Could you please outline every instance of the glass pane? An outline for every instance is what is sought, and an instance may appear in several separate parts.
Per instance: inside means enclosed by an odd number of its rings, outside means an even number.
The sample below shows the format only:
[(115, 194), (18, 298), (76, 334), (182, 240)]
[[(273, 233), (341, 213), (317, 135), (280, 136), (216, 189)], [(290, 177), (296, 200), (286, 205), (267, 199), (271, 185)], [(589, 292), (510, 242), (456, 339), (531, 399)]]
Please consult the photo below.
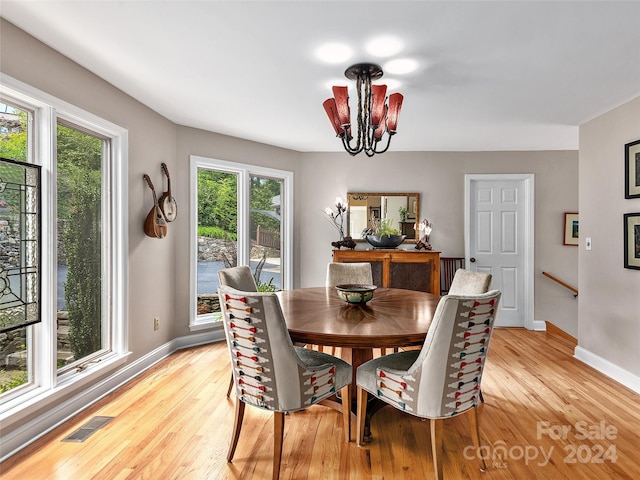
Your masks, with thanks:
[(58, 257), (57, 339), (58, 368), (75, 363), (109, 346), (102, 315), (102, 243), (101, 220), (102, 206), (101, 197), (102, 185), (101, 172), (104, 147), (103, 140), (85, 132), (59, 123), (57, 129), (57, 155)]
[(197, 315), (207, 315), (220, 312), (217, 291), (219, 285), (217, 273), (219, 269), (237, 266), (237, 245), (238, 201), (237, 194), (238, 174), (198, 168), (198, 247), (197, 280)]
[(29, 131), (28, 127), (31, 113), (0, 101), (0, 157), (6, 158), (21, 162), (28, 162), (28, 139)]
[[(31, 342), (29, 333), (33, 327), (27, 327), (0, 334), (0, 394), (14, 390), (33, 381), (33, 368), (31, 360)], [(28, 149), (30, 134), (29, 127), (32, 113), (0, 101), (0, 157), (6, 158), (20, 162), (28, 162)], [(12, 212), (11, 199), (6, 196), (17, 192), (7, 192), (0, 202), (0, 235), (7, 239), (7, 243), (14, 243), (9, 237), (15, 229), (16, 211)], [(12, 254), (7, 256), (7, 261), (3, 263), (3, 270), (17, 266), (10, 258), (18, 258)], [(14, 286), (14, 280), (10, 280), (10, 286)], [(5, 322), (0, 319), (0, 324)]]
[(38, 166), (1, 158), (0, 163), (0, 333), (26, 326), (41, 321), (40, 310), (39, 277), (40, 265), (40, 215), (39, 211), (40, 175)]
[(281, 251), (282, 225), (281, 216), (282, 180), (256, 176), (251, 176), (250, 181), (250, 239), (251, 243), (250, 256), (250, 264), (260, 291), (276, 291), (282, 289)]

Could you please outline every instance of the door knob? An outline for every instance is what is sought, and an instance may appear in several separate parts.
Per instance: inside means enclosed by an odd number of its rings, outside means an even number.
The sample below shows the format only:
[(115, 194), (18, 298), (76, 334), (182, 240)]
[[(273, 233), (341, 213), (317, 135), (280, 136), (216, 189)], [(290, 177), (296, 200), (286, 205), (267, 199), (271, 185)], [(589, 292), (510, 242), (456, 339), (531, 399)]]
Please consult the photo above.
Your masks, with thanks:
[(477, 260), (473, 257), (471, 257), (470, 260), (471, 263), (475, 263), (476, 261)]

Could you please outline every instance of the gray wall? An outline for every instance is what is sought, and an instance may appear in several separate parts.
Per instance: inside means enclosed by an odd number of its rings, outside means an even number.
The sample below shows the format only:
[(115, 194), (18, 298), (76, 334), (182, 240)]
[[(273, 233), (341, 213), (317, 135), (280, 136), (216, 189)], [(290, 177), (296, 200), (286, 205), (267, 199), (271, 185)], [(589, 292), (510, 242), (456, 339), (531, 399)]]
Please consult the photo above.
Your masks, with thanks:
[(582, 238), (592, 237), (593, 250), (587, 252), (581, 244), (579, 256), (579, 317), (578, 339), (580, 347), (614, 364), (636, 376), (637, 391), (640, 391), (640, 277), (640, 271), (623, 268), (623, 213), (640, 212), (640, 198), (624, 199), (624, 145), (640, 139), (640, 97), (589, 122), (580, 127), (580, 173), (579, 178), (580, 234)]
[(432, 245), (445, 256), (464, 256), (464, 175), (472, 173), (535, 173), (535, 320), (550, 321), (572, 335), (577, 336), (577, 302), (570, 291), (542, 276), (542, 271), (547, 271), (573, 285), (578, 286), (577, 247), (562, 246), (564, 212), (576, 212), (578, 207), (578, 153), (573, 151), (506, 152), (390, 152), (370, 159), (364, 156), (352, 157), (345, 153), (303, 153), (298, 188), (305, 193), (299, 198), (301, 211), (300, 266), (300, 287), (323, 285), (327, 262), (331, 261), (331, 241), (337, 239), (336, 232), (324, 217), (323, 208), (332, 205), (336, 196), (344, 197), (348, 191), (373, 192), (421, 192), (420, 215), (433, 223)]

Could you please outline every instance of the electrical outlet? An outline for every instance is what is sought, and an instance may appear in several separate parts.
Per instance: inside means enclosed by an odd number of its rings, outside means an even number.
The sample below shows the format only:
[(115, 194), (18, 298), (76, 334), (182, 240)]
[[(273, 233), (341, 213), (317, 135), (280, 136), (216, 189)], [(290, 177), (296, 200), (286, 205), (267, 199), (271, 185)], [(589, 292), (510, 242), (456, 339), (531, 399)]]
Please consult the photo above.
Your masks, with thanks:
[(154, 324), (153, 322), (154, 327), (154, 331), (157, 330), (159, 330), (159, 317), (154, 317)]

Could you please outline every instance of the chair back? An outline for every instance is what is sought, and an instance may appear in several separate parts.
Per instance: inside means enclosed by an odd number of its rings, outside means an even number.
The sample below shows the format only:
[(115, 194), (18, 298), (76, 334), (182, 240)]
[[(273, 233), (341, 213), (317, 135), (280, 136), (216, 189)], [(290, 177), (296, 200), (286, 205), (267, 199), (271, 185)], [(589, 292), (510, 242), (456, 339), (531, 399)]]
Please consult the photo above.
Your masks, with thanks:
[(233, 370), (236, 397), (245, 403), (265, 409), (277, 411), (293, 411), (305, 408), (335, 393), (337, 384), (340, 387), (349, 381), (336, 377), (336, 369), (334, 364), (315, 364), (312, 371), (305, 366), (296, 352), (289, 335), (278, 298), (275, 293), (240, 291), (227, 286), (220, 286), (218, 290), (223, 318), (224, 329)]
[(471, 271), (463, 269), (458, 269), (455, 273), (455, 275), (449, 289), (448, 295), (474, 295), (484, 293), (486, 293), (489, 289), (492, 278), (492, 274)]
[(330, 287), (342, 284), (357, 284), (372, 285), (373, 283), (371, 264), (367, 262), (358, 262), (344, 263), (335, 262), (327, 264), (326, 282), (326, 286)]
[(238, 266), (229, 268), (218, 271), (218, 276), (220, 285), (229, 286), (240, 291), (257, 292), (258, 288), (250, 268), (245, 265)]
[(378, 396), (383, 396), (387, 402), (414, 415), (426, 418), (443, 418), (457, 415), (477, 405), (480, 391), (480, 385), (501, 292), (495, 290), (485, 294), (465, 296), (443, 296), (438, 305), (421, 351), (415, 361), (406, 371), (378, 368), (376, 372)]

